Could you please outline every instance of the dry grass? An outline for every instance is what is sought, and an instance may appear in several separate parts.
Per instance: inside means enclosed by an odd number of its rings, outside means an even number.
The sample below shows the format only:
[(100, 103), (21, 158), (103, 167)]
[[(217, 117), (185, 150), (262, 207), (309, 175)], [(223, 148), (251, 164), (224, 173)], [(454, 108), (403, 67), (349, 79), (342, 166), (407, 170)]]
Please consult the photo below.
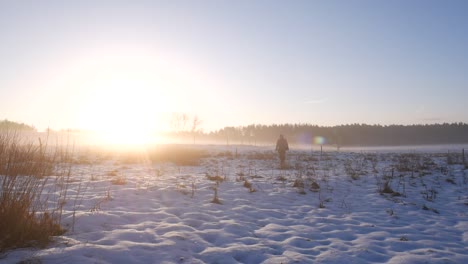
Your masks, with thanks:
[(219, 187), (215, 186), (212, 188), (214, 191), (214, 196), (211, 202), (212, 203), (218, 204), (222, 204), (222, 201), (219, 199), (218, 194), (218, 188)]
[(195, 166), (200, 164), (201, 159), (205, 158), (209, 156), (205, 151), (193, 148), (181, 146), (173, 145), (167, 145), (163, 146), (160, 146), (148, 152), (151, 161), (156, 162), (170, 162), (180, 166)]
[(263, 152), (256, 152), (248, 153), (247, 155), (247, 159), (252, 160), (273, 160), (277, 159), (278, 155), (278, 154), (273, 151), (265, 151)]
[(108, 171), (106, 175), (109, 176), (113, 176), (111, 177), (116, 176), (118, 175), (118, 170), (111, 170), (113, 171)]
[(247, 180), (244, 180), (244, 182), (243, 186), (248, 189), (250, 193), (256, 192), (256, 190), (253, 186), (252, 183)]
[(223, 182), (224, 180), (224, 178), (218, 175), (214, 176), (212, 176), (208, 174), (206, 174), (206, 178), (211, 181), (219, 182)]
[[(63, 162), (69, 159), (68, 151), (57, 147), (53, 150), (44, 142), (33, 143), (22, 140), (21, 135), (14, 131), (2, 130), (0, 134), (0, 221), (0, 252), (12, 248), (31, 246), (45, 247), (53, 236), (63, 234), (65, 230), (60, 225), (62, 210), (66, 196), (67, 184), (70, 174), (70, 167), (65, 167)], [(48, 194), (45, 190), (48, 182), (59, 186), (55, 194), (59, 197), (52, 208), (48, 207), (49, 199)], [(49, 176), (55, 173), (61, 176)]]
[(111, 183), (114, 185), (124, 185), (128, 182), (127, 181), (125, 177), (118, 177), (116, 178), (111, 180)]

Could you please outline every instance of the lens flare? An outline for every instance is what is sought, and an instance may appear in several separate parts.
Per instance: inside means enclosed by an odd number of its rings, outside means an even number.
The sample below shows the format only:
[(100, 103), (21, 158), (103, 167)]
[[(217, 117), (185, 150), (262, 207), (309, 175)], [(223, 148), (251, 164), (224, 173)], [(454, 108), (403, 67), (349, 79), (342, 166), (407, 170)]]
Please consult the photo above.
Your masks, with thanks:
[(315, 136), (314, 139), (314, 144), (319, 145), (324, 145), (326, 142), (326, 138), (321, 136)]

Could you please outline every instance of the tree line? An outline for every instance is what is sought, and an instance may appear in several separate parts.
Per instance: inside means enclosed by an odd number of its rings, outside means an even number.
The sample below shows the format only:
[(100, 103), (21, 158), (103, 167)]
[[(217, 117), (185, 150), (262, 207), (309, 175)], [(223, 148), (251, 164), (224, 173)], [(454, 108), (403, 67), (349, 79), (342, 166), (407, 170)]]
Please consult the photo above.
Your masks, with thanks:
[(409, 125), (381, 125), (351, 124), (335, 126), (322, 126), (307, 124), (283, 124), (263, 125), (251, 124), (253, 125), (234, 127), (227, 127), (214, 131), (206, 133), (199, 131), (180, 131), (175, 134), (180, 137), (195, 137), (200, 141), (220, 141), (229, 144), (244, 144), (248, 145), (265, 144), (274, 144), (281, 133), (284, 134), (291, 144), (310, 144), (342, 146), (386, 146), (409, 145), (450, 144), (468, 143), (468, 124), (464, 123), (445, 123), (441, 124)]
[[(201, 121), (197, 116), (191, 117), (178, 115), (172, 125), (173, 131), (165, 135), (176, 139), (183, 140), (188, 143), (195, 143), (212, 142), (230, 144), (256, 145), (261, 144), (274, 144), (281, 133), (286, 136), (290, 144), (317, 145), (330, 145), (338, 147), (345, 146), (387, 146), (410, 145), (451, 144), (457, 144), (468, 143), (468, 123), (452, 123), (413, 125), (382, 125), (350, 124), (334, 126), (321, 126), (309, 124), (280, 124), (266, 125), (256, 124), (234, 127), (230, 126), (210, 132), (203, 132), (200, 128)], [(15, 122), (5, 119), (0, 122), (0, 130), (37, 131), (35, 127), (23, 123)]]
[(32, 126), (23, 123), (13, 122), (15, 121), (10, 121), (6, 119), (3, 119), (5, 120), (0, 121), (0, 130), (6, 130), (25, 131), (36, 131), (36, 128)]

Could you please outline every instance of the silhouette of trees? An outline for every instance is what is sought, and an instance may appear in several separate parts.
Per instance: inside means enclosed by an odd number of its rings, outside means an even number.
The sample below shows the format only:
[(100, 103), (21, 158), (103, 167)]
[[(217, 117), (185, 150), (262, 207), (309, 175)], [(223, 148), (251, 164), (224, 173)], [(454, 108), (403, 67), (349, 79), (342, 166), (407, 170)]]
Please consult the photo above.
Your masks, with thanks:
[(2, 120), (4, 121), (0, 121), (0, 130), (7, 130), (26, 131), (36, 131), (36, 128), (32, 126), (27, 125), (23, 123), (21, 123), (10, 121), (6, 119)]
[[(334, 126), (321, 126), (309, 124), (276, 124), (268, 125), (254, 124), (235, 127), (230, 126), (211, 132), (205, 133), (199, 128), (202, 122), (196, 115), (192, 117), (184, 113), (173, 113), (171, 121), (173, 132), (168, 134), (174, 138), (195, 143), (195, 138), (200, 142), (223, 142), (227, 144), (244, 144), (248, 145), (267, 144), (274, 144), (280, 134), (284, 134), (290, 144), (300, 144), (307, 145), (316, 144), (330, 145), (338, 147), (345, 146), (386, 146), (409, 145), (448, 144), (455, 144), (468, 143), (468, 124), (459, 122), (459, 123), (428, 124), (420, 125), (382, 125), (350, 124)], [(37, 131), (35, 127), (5, 119), (0, 122), (0, 130)]]
[(227, 127), (205, 134), (200, 135), (201, 139), (223, 141), (229, 144), (242, 144), (255, 145), (261, 143), (268, 143), (275, 142), (279, 134), (283, 134), (287, 137), (288, 141), (294, 144), (313, 144), (314, 142), (318, 144), (333, 145), (338, 147), (345, 146), (385, 146), (408, 145), (439, 144), (447, 144), (468, 143), (468, 124), (464, 123), (445, 123), (441, 124), (411, 125), (380, 125), (350, 124), (335, 126), (320, 126), (308, 124), (286, 124), (260, 125), (254, 124), (246, 126), (234, 127)]

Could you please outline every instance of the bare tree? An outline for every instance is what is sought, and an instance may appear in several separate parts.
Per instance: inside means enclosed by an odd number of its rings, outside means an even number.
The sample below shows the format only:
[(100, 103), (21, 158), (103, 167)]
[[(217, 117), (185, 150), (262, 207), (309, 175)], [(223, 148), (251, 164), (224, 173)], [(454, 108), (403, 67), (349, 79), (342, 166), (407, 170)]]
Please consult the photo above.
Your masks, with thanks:
[(182, 132), (183, 131), (187, 130), (186, 129), (187, 124), (189, 120), (190, 119), (188, 114), (184, 113), (181, 114)]
[(170, 124), (171, 128), (174, 134), (181, 139), (183, 139), (192, 135), (194, 144), (195, 144), (195, 138), (198, 133), (200, 133), (200, 125), (202, 122), (197, 115), (194, 115), (193, 118), (189, 114), (185, 113), (175, 112), (171, 114)]
[(193, 144), (195, 144), (195, 139), (197, 132), (198, 127), (199, 127), (202, 122), (198, 117), (196, 114), (193, 118), (192, 123), (191, 134), (192, 132), (193, 138)]
[(185, 113), (181, 113), (173, 112), (172, 115), (170, 122), (171, 127), (174, 131), (175, 132), (179, 132), (186, 131), (186, 127), (188, 122), (190, 119), (189, 115)]
[(178, 132), (180, 130), (181, 124), (181, 118), (180, 113), (177, 113), (173, 112), (170, 121), (170, 125), (172, 129), (174, 132)]

